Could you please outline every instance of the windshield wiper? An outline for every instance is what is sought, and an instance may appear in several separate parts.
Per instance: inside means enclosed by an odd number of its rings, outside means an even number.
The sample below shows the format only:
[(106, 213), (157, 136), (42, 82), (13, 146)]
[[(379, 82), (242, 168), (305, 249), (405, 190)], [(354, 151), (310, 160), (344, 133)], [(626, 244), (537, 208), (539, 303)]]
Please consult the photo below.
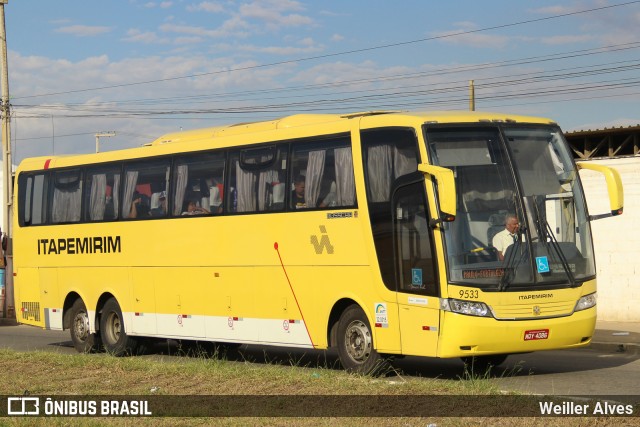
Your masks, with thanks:
[(549, 224), (544, 218), (540, 221), (542, 221), (546, 237), (548, 237), (559, 259), (562, 266), (565, 271), (570, 283), (571, 287), (575, 287), (576, 283), (575, 278), (572, 272), (568, 262)]
[(505, 256), (506, 265), (504, 268), (504, 273), (500, 279), (498, 286), (498, 291), (505, 291), (515, 277), (517, 267), (521, 264), (523, 259), (527, 256), (528, 251), (522, 250), (521, 246), (522, 242), (522, 233), (518, 232), (518, 238), (511, 246), (511, 250), (505, 252), (506, 258)]
[[(533, 204), (536, 210), (537, 220), (538, 235), (544, 237), (545, 244), (552, 247), (557, 255), (564, 270), (569, 280), (571, 287), (575, 287), (576, 283), (575, 279), (567, 260), (547, 220), (540, 215), (537, 202), (534, 195), (534, 202)], [(546, 196), (544, 196), (546, 200)]]

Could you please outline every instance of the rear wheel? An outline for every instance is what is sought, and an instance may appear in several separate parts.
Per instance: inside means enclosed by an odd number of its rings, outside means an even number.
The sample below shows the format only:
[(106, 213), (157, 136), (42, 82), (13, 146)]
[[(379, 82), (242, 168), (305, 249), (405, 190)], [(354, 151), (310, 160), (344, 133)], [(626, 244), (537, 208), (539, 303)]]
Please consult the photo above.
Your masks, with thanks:
[(104, 305), (100, 319), (100, 331), (103, 344), (106, 352), (116, 356), (132, 355), (137, 353), (137, 343), (134, 338), (128, 336), (126, 333), (121, 310), (118, 303), (114, 298), (110, 298)]
[(342, 365), (348, 372), (364, 374), (373, 374), (380, 373), (386, 364), (384, 359), (374, 348), (371, 328), (364, 312), (359, 306), (350, 305), (342, 314), (338, 323), (337, 340), (339, 357)]
[(72, 341), (76, 350), (81, 353), (88, 353), (98, 351), (100, 347), (100, 337), (98, 334), (90, 332), (90, 325), (88, 312), (85, 305), (81, 299), (76, 299), (70, 310), (70, 316), (71, 320), (70, 329), (70, 333)]

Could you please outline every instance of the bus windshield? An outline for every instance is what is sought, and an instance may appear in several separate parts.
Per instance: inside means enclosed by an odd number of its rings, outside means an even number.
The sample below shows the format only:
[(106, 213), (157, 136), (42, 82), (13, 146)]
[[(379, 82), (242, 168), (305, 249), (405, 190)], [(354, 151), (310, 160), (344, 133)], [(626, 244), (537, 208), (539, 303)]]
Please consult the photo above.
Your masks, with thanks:
[(577, 172), (560, 129), (556, 126), (538, 125), (495, 124), (457, 127), (429, 126), (425, 129), (431, 163), (452, 169), (456, 179), (458, 208), (455, 221), (443, 224), (449, 282), (496, 290), (575, 286), (595, 276), (595, 270), (590, 228), (583, 195)]

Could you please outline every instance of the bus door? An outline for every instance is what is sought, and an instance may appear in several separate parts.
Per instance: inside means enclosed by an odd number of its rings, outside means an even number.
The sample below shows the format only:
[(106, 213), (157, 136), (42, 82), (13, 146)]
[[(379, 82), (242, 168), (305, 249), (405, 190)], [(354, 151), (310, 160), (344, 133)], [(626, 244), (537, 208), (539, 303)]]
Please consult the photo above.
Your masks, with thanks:
[(421, 178), (405, 185), (397, 186), (393, 196), (394, 236), (394, 250), (396, 267), (397, 299), (399, 313), (402, 353), (412, 355), (435, 356), (437, 351), (437, 344), (439, 332), (439, 298), (438, 283), (435, 266), (432, 230), (429, 226), (429, 214), (426, 202), (424, 178)]

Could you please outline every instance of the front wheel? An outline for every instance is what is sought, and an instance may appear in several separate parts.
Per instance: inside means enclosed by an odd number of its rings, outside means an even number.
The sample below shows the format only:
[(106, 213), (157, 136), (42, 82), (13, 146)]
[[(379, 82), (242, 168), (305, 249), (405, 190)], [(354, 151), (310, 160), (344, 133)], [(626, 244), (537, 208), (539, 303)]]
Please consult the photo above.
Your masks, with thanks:
[(90, 332), (90, 325), (88, 312), (85, 305), (81, 299), (76, 299), (70, 310), (70, 316), (71, 320), (70, 331), (71, 339), (76, 350), (81, 353), (91, 353), (99, 350), (101, 341), (98, 334)]
[(121, 310), (118, 303), (114, 298), (110, 298), (103, 307), (100, 319), (100, 331), (105, 351), (115, 356), (131, 355), (136, 354), (137, 347), (137, 343), (134, 338), (130, 337), (126, 334)]
[(360, 307), (355, 305), (350, 305), (342, 314), (338, 323), (337, 340), (339, 357), (342, 365), (346, 371), (353, 373), (366, 374), (373, 374), (381, 372), (386, 363), (382, 357), (374, 348), (371, 328), (366, 315)]

